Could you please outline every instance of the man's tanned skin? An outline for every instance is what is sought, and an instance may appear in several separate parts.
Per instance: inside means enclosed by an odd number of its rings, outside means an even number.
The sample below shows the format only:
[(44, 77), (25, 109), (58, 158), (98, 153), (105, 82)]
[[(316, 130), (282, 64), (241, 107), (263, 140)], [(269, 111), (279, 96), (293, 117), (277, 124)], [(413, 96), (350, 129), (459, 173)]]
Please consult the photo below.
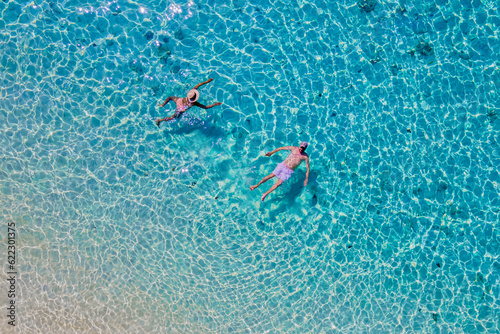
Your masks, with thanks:
[(211, 78), (206, 81), (198, 84), (189, 93), (187, 97), (183, 98), (172, 96), (168, 97), (162, 104), (158, 103), (158, 106), (163, 107), (170, 101), (174, 101), (176, 104), (176, 112), (172, 116), (161, 119), (156, 119), (156, 124), (159, 128), (161, 122), (165, 121), (169, 121), (179, 117), (187, 110), (192, 107), (195, 106), (199, 107), (203, 109), (209, 109), (215, 106), (221, 105), (223, 103), (217, 102), (208, 106), (203, 105), (195, 101), (198, 99), (199, 94), (197, 89), (202, 86), (214, 80)]
[[(250, 187), (250, 190), (253, 190), (260, 186), (263, 183), (276, 176), (280, 178), (269, 190), (262, 195), (261, 200), (263, 202), (266, 196), (280, 186), (284, 182), (283, 177), (286, 181), (297, 167), (303, 162), (301, 161), (306, 161), (307, 170), (304, 185), (305, 187), (307, 184), (310, 170), (309, 159), (308, 155), (304, 152), (308, 145), (306, 142), (302, 142), (300, 147), (291, 146), (283, 147), (278, 148), (272, 151), (264, 154), (269, 157), (275, 153), (282, 150), (289, 150), (291, 151), (287, 158), (280, 164), (288, 169), (288, 175), (281, 176), (275, 174), (280, 168), (276, 168), (274, 172), (268, 175), (262, 179), (259, 183), (255, 185)], [(287, 172), (285, 168), (285, 174)]]

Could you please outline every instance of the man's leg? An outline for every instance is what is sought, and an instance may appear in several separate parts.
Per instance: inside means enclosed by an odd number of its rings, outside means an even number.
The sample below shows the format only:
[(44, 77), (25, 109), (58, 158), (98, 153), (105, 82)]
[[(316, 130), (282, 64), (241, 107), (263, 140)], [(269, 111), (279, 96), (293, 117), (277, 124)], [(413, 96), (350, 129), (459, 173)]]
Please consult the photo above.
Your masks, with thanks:
[(260, 186), (261, 184), (266, 182), (270, 179), (276, 176), (274, 175), (276, 174), (272, 173), (262, 179), (257, 185), (253, 186), (250, 187), (250, 190), (253, 190)]
[(261, 200), (261, 201), (265, 201), (264, 200), (269, 193), (270, 193), (280, 186), (283, 182), (283, 180), (279, 179), (278, 180), (267, 192), (262, 195)]

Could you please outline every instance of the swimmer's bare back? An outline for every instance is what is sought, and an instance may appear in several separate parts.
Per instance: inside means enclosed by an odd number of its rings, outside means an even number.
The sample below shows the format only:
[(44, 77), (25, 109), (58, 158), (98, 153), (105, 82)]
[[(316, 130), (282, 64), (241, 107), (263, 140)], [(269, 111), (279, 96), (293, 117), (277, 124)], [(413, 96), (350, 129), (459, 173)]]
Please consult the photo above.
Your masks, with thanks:
[(163, 107), (170, 101), (174, 101), (176, 104), (176, 109), (175, 113), (171, 116), (160, 119), (156, 119), (156, 124), (159, 128), (161, 122), (165, 121), (169, 121), (179, 117), (187, 110), (194, 106), (204, 109), (209, 109), (215, 106), (221, 105), (223, 103), (217, 102), (211, 105), (206, 106), (196, 101), (198, 100), (199, 94), (197, 89), (202, 86), (214, 80), (211, 78), (206, 81), (198, 84), (190, 91), (187, 97), (183, 98), (172, 96), (168, 97), (163, 103), (158, 103), (158, 106)]

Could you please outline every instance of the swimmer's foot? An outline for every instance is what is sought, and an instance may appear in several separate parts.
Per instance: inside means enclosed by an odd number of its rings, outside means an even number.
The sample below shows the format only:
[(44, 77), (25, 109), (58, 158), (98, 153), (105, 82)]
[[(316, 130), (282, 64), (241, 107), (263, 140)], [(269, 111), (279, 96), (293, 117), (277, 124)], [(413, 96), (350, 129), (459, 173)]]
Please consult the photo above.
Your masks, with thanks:
[(263, 194), (261, 198), (261, 202), (263, 202), (267, 195), (268, 194)]
[(158, 119), (157, 118), (155, 122), (157, 126), (158, 127), (159, 127), (161, 122), (162, 121)]
[(251, 186), (250, 189), (251, 190), (253, 190), (258, 187), (256, 184), (255, 186)]

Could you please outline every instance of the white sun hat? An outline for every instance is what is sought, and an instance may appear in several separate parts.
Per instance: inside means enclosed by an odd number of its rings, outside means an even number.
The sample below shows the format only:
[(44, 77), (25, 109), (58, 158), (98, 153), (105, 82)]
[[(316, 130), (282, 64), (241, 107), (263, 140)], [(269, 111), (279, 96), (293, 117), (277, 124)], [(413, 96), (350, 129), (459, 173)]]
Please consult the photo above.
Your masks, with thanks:
[(194, 102), (198, 100), (200, 94), (199, 93), (196, 89), (191, 89), (187, 95), (188, 99), (190, 102)]

